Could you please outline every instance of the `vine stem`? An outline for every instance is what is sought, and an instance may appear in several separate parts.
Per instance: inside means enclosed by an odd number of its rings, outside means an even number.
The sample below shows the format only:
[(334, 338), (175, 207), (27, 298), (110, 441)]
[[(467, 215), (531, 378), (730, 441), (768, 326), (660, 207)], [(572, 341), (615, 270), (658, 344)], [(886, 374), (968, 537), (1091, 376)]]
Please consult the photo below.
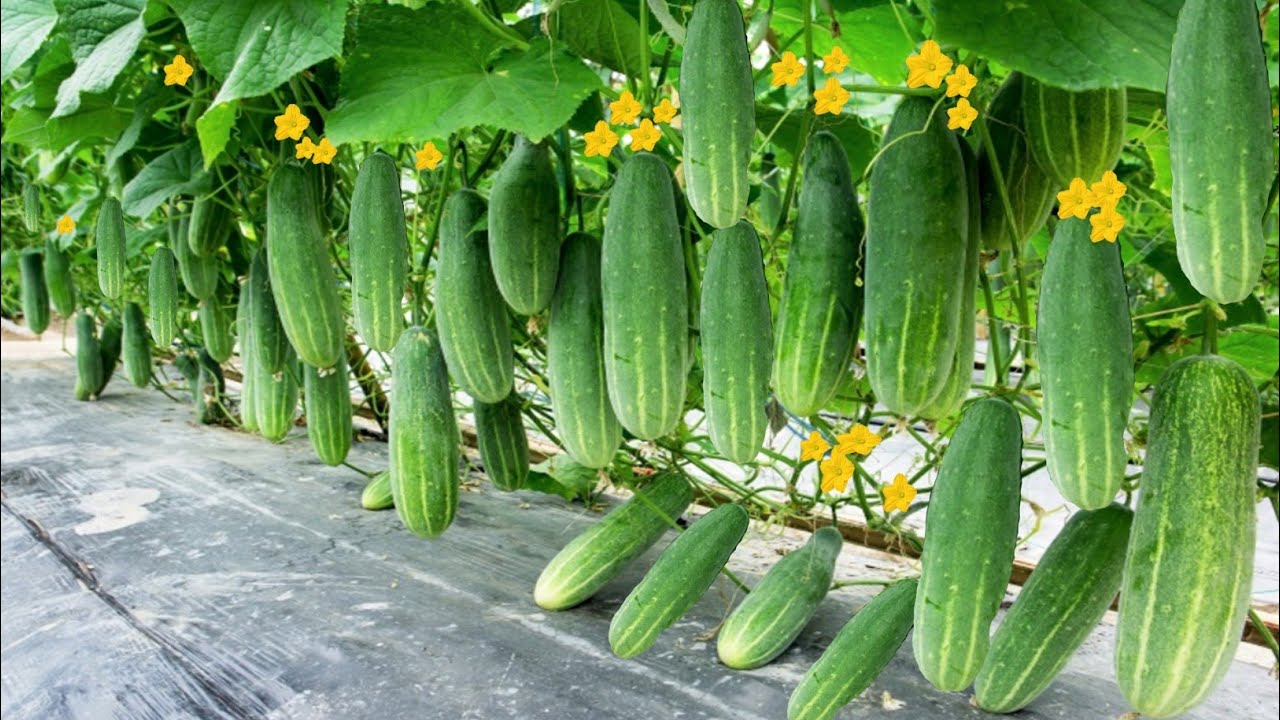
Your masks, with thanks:
[(1213, 301), (1206, 299), (1203, 305), (1203, 318), (1202, 353), (1208, 355), (1218, 354), (1217, 334), (1218, 308)]
[(473, 17), (490, 32), (514, 45), (518, 49), (527, 50), (530, 44), (522, 37), (507, 25), (499, 20), (494, 18), (482, 10), (480, 6), (468, 0), (460, 0), (456, 4)]
[(650, 81), (650, 56), (649, 13), (646, 0), (637, 0), (639, 12), (640, 70), (641, 75), (640, 79), (641, 101), (644, 105), (652, 105), (653, 96)]

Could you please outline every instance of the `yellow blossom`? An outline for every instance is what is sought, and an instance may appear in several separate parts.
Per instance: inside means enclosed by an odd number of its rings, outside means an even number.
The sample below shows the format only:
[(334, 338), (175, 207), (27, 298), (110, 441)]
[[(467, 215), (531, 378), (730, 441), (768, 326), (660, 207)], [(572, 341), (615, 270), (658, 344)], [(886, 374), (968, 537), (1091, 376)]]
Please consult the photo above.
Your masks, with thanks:
[(283, 114), (274, 118), (276, 126), (275, 140), (291, 139), (296, 141), (301, 139), (302, 134), (309, 125), (309, 119), (301, 113), (296, 104), (289, 104)]
[(661, 102), (653, 108), (653, 119), (655, 123), (670, 123), (677, 113), (677, 109), (671, 102), (669, 98), (663, 98)]
[(853, 453), (864, 456), (868, 455), (883, 439), (877, 434), (872, 432), (864, 425), (860, 423), (855, 425), (848, 433), (836, 437), (837, 443), (835, 452), (843, 454)]
[(610, 120), (613, 124), (628, 125), (635, 122), (642, 108), (641, 104), (636, 100), (630, 91), (623, 91), (618, 100), (610, 103)]
[(193, 73), (193, 67), (189, 65), (182, 55), (175, 55), (172, 63), (164, 66), (165, 79), (164, 84), (167, 86), (176, 84), (184, 86)]
[(811, 432), (808, 438), (801, 443), (801, 462), (812, 460), (821, 460), (826, 453), (830, 446), (817, 430)]
[(297, 159), (312, 158), (317, 146), (312, 142), (310, 138), (303, 138), (296, 147), (296, 154), (295, 156)]
[(883, 509), (888, 513), (896, 510), (904, 512), (908, 510), (910, 503), (918, 492), (908, 481), (907, 477), (899, 472), (894, 479), (893, 483), (882, 488), (884, 499)]
[(1125, 219), (1112, 207), (1103, 207), (1102, 210), (1089, 218), (1091, 227), (1090, 238), (1095, 243), (1105, 239), (1109, 242), (1115, 242), (1119, 233), (1125, 225)]
[(958, 102), (956, 106), (947, 110), (948, 118), (948, 128), (953, 130), (958, 129), (968, 130), (971, 126), (972, 122), (977, 118), (978, 114), (977, 110), (973, 108), (966, 98), (961, 98)]
[(1093, 205), (1103, 208), (1115, 208), (1119, 201), (1126, 193), (1127, 186), (1120, 182), (1113, 171), (1107, 170), (1101, 180), (1092, 184), (1090, 189), (1093, 196)]
[(843, 492), (854, 471), (854, 466), (851, 460), (843, 454), (833, 453), (830, 458), (820, 463), (821, 479), (820, 489), (824, 492)]
[(332, 160), (336, 155), (337, 149), (327, 138), (322, 138), (313, 151), (311, 158), (313, 164), (330, 164)]
[(68, 235), (74, 233), (76, 225), (75, 221), (67, 214), (64, 214), (57, 222), (57, 232), (60, 234), (66, 234)]
[(820, 115), (825, 114), (839, 115), (842, 111), (844, 105), (849, 99), (850, 93), (842, 88), (837, 79), (833, 77), (827, 79), (825, 86), (814, 93), (815, 101), (815, 114)]
[(926, 40), (923, 44), (919, 53), (909, 56), (906, 61), (909, 70), (908, 79), (908, 87), (917, 88), (926, 85), (933, 88), (938, 88), (952, 67), (953, 61), (941, 52), (939, 45), (934, 40)]
[(795, 85), (804, 73), (804, 66), (800, 64), (795, 54), (791, 50), (783, 53), (780, 60), (771, 64), (772, 74), (771, 86), (776, 87), (784, 85), (791, 87)]
[(618, 141), (618, 137), (605, 121), (598, 121), (594, 130), (583, 135), (587, 145), (585, 154), (589, 157), (594, 155), (606, 157), (610, 154)]
[(837, 74), (843, 72), (846, 68), (849, 62), (849, 58), (837, 44), (823, 59), (823, 72), (826, 74)]
[(1061, 219), (1072, 217), (1083, 219), (1087, 217), (1089, 211), (1093, 205), (1093, 196), (1087, 187), (1084, 180), (1077, 177), (1072, 180), (1067, 190), (1057, 192), (1059, 207), (1057, 215)]
[(441, 151), (435, 146), (434, 142), (429, 141), (424, 143), (423, 147), (419, 150), (415, 152), (416, 161), (415, 165), (416, 169), (421, 170), (425, 169), (434, 170), (443, 158)]
[(972, 90), (977, 85), (977, 79), (964, 64), (959, 64), (956, 68), (955, 72), (945, 78), (947, 86), (946, 97), (953, 97), (958, 96), (967, 98)]
[(649, 151), (653, 150), (657, 142), (662, 136), (661, 131), (654, 125), (652, 121), (647, 118), (641, 121), (640, 126), (631, 132), (630, 151), (637, 152), (642, 150)]

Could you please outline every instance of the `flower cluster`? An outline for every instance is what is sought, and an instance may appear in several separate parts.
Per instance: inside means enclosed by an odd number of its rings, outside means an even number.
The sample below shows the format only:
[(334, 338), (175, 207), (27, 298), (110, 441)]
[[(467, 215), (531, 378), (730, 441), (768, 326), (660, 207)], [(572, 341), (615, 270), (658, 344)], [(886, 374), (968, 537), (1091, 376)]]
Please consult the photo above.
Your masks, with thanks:
[[(856, 424), (845, 434), (836, 436), (836, 444), (834, 448), (815, 430), (801, 444), (801, 462), (812, 460), (818, 461), (821, 474), (821, 490), (825, 492), (834, 491), (843, 492), (854, 471), (854, 465), (850, 455), (867, 456), (882, 440), (880, 436), (870, 431), (865, 425)], [(824, 458), (829, 450), (831, 450), (829, 457)]]
[(303, 138), (303, 134), (310, 124), (309, 118), (304, 115), (296, 104), (289, 104), (283, 114), (273, 118), (276, 126), (275, 138), (282, 141), (286, 139), (300, 141), (296, 147), (295, 157), (299, 159), (310, 159), (313, 164), (330, 164), (337, 152), (337, 148), (326, 138), (321, 138), (319, 143), (315, 143), (309, 138)]
[(979, 113), (970, 103), (967, 97), (977, 84), (977, 79), (964, 64), (956, 65), (954, 73), (950, 72), (953, 65), (952, 59), (941, 52), (940, 46), (934, 40), (925, 40), (918, 53), (910, 55), (906, 60), (908, 71), (907, 83), (909, 88), (929, 87), (937, 89), (945, 82), (947, 87), (945, 97), (959, 97), (954, 107), (947, 109), (948, 128), (968, 130)]
[[(1072, 180), (1068, 188), (1056, 194), (1059, 204), (1058, 217), (1064, 219), (1071, 217), (1082, 219), (1088, 218), (1091, 226), (1090, 240), (1096, 243), (1104, 240), (1114, 243), (1125, 224), (1125, 219), (1117, 210), (1119, 200), (1125, 195), (1127, 188), (1117, 177), (1113, 171), (1108, 170), (1103, 175), (1102, 179), (1087, 186), (1082, 178), (1077, 177)], [(1094, 208), (1099, 208), (1099, 212), (1090, 216), (1089, 211)]]
[[(816, 115), (828, 114), (839, 115), (850, 98), (850, 92), (844, 89), (835, 77), (828, 77), (824, 86), (814, 92), (814, 111)], [(771, 86), (776, 87), (783, 86), (794, 87), (804, 73), (805, 68), (793, 52), (787, 51), (782, 54), (780, 60), (771, 64), (772, 74)], [(849, 58), (839, 46), (835, 46), (829, 53), (822, 58), (822, 72), (827, 75), (834, 75), (844, 72), (849, 62)]]
[[(677, 109), (668, 98), (663, 98), (652, 110), (652, 119), (647, 118), (640, 120), (639, 126), (630, 131), (629, 149), (633, 152), (652, 151), (662, 136), (661, 130), (656, 126), (663, 123), (670, 124), (677, 114)], [(619, 136), (610, 126), (609, 122), (601, 120), (596, 123), (595, 129), (583, 135), (586, 142), (586, 156), (596, 156), (607, 157), (619, 141)], [(634, 125), (639, 117), (642, 106), (630, 91), (623, 91), (618, 99), (609, 104), (611, 123), (622, 127)]]

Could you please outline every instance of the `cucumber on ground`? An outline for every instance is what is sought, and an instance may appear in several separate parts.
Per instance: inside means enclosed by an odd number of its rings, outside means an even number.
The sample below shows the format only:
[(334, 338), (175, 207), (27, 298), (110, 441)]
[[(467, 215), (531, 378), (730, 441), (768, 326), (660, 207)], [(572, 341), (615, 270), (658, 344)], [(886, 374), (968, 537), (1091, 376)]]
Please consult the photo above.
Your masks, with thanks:
[(134, 302), (128, 302), (125, 307), (123, 315), (123, 335), (122, 352), (124, 363), (125, 375), (135, 387), (144, 388), (150, 383), (152, 372), (151, 340), (148, 333), (145, 316), (140, 306)]
[(239, 356), (242, 375), (239, 413), (241, 428), (248, 432), (258, 432), (257, 407), (257, 394), (261, 381), (256, 366), (255, 334), (251, 329), (250, 295), (247, 280), (241, 287), (238, 296), (236, 318), (237, 335), (239, 342)]
[(151, 256), (148, 278), (148, 301), (151, 337), (160, 348), (169, 348), (177, 334), (178, 302), (177, 273), (173, 251), (161, 246)]
[[(1014, 72), (1003, 83), (989, 104), (987, 125), (991, 141), (990, 150), (997, 162), (991, 163), (986, 147), (978, 152), (978, 181), (980, 196), (982, 246), (990, 250), (1008, 250), (1015, 241), (1020, 245), (1043, 226), (1052, 208), (1057, 187), (1054, 181), (1035, 160), (1028, 145), (1022, 102), (1024, 79), (1021, 73)], [(1010, 206), (1007, 211), (1000, 196), (995, 170), (997, 163)], [(1012, 209), (1012, 223), (1008, 211)]]
[(920, 582), (915, 604), (913, 646), (916, 662), (925, 678), (941, 690), (960, 691), (968, 687), (979, 671), (989, 648), (989, 629), (1009, 582), (1018, 528), (1020, 495), (1021, 426), (1017, 412), (1006, 400), (991, 398), (974, 403), (967, 409), (943, 457), (928, 508)]
[(402, 304), (409, 267), (409, 251), (403, 201), (401, 196), (400, 177), (394, 159), (380, 151), (369, 156), (361, 165), (352, 194), (348, 234), (348, 245), (351, 267), (351, 293), (355, 328), (368, 347), (383, 352), (391, 352), (405, 324)]
[(126, 266), (126, 242), (124, 221), (120, 203), (115, 197), (108, 197), (103, 202), (99, 211), (95, 235), (99, 287), (104, 296), (114, 299), (119, 297), (123, 289)]
[(321, 370), (309, 365), (303, 366), (304, 386), (304, 405), (308, 436), (314, 451), (321, 461), (330, 466), (340, 465), (346, 458), (352, 442), (352, 408), (346, 358), (340, 355), (338, 363), (330, 369)]
[(894, 657), (912, 627), (912, 609), (917, 593), (917, 580), (906, 579), (897, 582), (885, 589), (857, 612), (841, 630), (816, 663), (812, 666), (792, 693), (788, 705), (788, 720), (829, 720), (844, 706), (869, 687)]
[(1219, 356), (1195, 356), (1175, 362), (1160, 377), (1152, 400), (1147, 451), (1134, 523), (1125, 564), (1116, 637), (1117, 680), (1129, 703), (1145, 716), (1164, 717), (1181, 714), (1203, 701), (1222, 679), (1234, 657), (1248, 609), (1254, 563), (1260, 406), (1254, 383), (1239, 365)]
[(361, 505), (363, 509), (373, 511), (390, 509), (394, 507), (394, 502), (390, 487), (389, 471), (378, 472), (366, 485), (361, 496)]
[(779, 402), (795, 415), (808, 417), (819, 411), (836, 392), (854, 356), (863, 313), (862, 267), (864, 244), (864, 225), (854, 194), (849, 164), (842, 144), (833, 134), (820, 130), (809, 139), (804, 158), (804, 167), (795, 230), (788, 255), (774, 343), (773, 385)]
[(494, 278), (501, 295), (514, 311), (523, 315), (534, 315), (548, 307), (555, 288), (561, 238), (558, 184), (551, 162), (550, 149), (545, 143), (534, 143), (522, 136), (517, 136), (510, 154), (494, 177), (488, 211), (488, 250)]
[(328, 241), (322, 229), (311, 183), (302, 167), (294, 165), (282, 165), (267, 184), (267, 255), (271, 288), (275, 299), (277, 312), (289, 341), (303, 362), (324, 369), (334, 367), (344, 352), (345, 328), (341, 305), (328, 251)]
[(657, 477), (630, 500), (612, 511), (604, 518), (573, 539), (547, 565), (538, 578), (534, 592), (535, 603), (541, 608), (553, 611), (567, 609), (587, 600), (621, 571), (623, 567), (658, 541), (693, 500), (690, 484), (679, 474), (665, 474)]
[[(268, 440), (274, 443), (282, 442), (294, 424), (298, 405), (298, 374), (300, 370), (291, 348), (283, 369), (273, 373), (259, 360), (253, 364), (256, 375), (255, 388), (256, 404), (255, 415), (259, 433)], [(255, 344), (261, 341), (255, 338)]]
[(1267, 64), (1260, 39), (1257, 5), (1250, 0), (1187, 0), (1180, 11), (1173, 41), (1166, 95), (1172, 187), (1173, 220), (1180, 266), (1196, 290), (1219, 303), (1235, 303), (1248, 297), (1259, 281), (1266, 252), (1264, 225), (1269, 191), (1276, 166)]
[(29, 248), (21, 252), (19, 260), (19, 273), (21, 308), (26, 325), (31, 332), (37, 335), (41, 335), (48, 326), (50, 318), (50, 301), (45, 277), (43, 256), (40, 250)]
[(233, 319), (216, 294), (201, 302), (198, 309), (198, 315), (206, 350), (213, 359), (220, 363), (225, 362), (231, 357), (234, 347), (234, 338), (232, 334)]
[(75, 399), (82, 401), (94, 400), (103, 382), (102, 358), (97, 333), (96, 323), (92, 315), (86, 312), (80, 312), (76, 317), (76, 360), (77, 374), (74, 389)]
[(204, 300), (213, 296), (216, 291), (220, 274), (221, 261), (217, 255), (204, 257), (193, 254), (186, 238), (190, 218), (184, 217), (177, 220), (170, 220), (170, 244), (185, 290), (195, 299)]
[(496, 403), (508, 396), (514, 381), (514, 361), (507, 308), (495, 284), (485, 232), (474, 227), (485, 214), (484, 201), (474, 190), (464, 188), (453, 193), (445, 203), (441, 222), (435, 291), (437, 327), (441, 349), (452, 377), (459, 387), (480, 402)]
[(123, 326), (119, 316), (112, 316), (105, 321), (98, 339), (98, 343), (102, 372), (101, 380), (95, 396), (100, 396), (113, 375), (121, 357), (123, 340)]
[[(1023, 110), (1030, 149), (1038, 165), (1046, 172), (1059, 188), (1066, 188), (1074, 178), (1081, 177), (1087, 184), (1099, 181), (1106, 170), (1111, 170), (1119, 158), (1124, 142), (1127, 113), (1126, 91), (1123, 87), (1073, 91), (1057, 88), (1027, 76), (1023, 88)], [(1197, 67), (1202, 67), (1198, 58)]]
[(34, 184), (27, 184), (23, 190), (23, 213), (24, 225), (29, 232), (36, 233), (40, 232), (41, 202), (39, 187)]
[(206, 257), (216, 254), (226, 243), (228, 237), (233, 230), (233, 216), (230, 209), (224, 204), (224, 200), (214, 195), (197, 198), (192, 205), (187, 238), (191, 250), (196, 256)]
[(670, 173), (665, 162), (654, 154), (641, 152), (628, 159), (616, 176), (605, 224), (601, 266), (604, 331), (604, 362), (610, 401), (620, 424), (639, 439), (653, 439), (669, 433), (680, 420), (685, 398), (689, 317), (684, 253), (675, 210)]
[(529, 456), (528, 441), (522, 419), (522, 398), (514, 391), (497, 403), (485, 403), (477, 401), (474, 406), (474, 415), (476, 426), (477, 444), (486, 474), (496, 487), (504, 491), (518, 490), (524, 486), (529, 472)]
[(1127, 507), (1116, 504), (1094, 511), (1081, 511), (1072, 516), (1044, 554), (995, 634), (989, 652), (976, 680), (975, 697), (979, 707), (989, 712), (1009, 713), (1027, 706), (1046, 689), (1105, 614), (1119, 589), (1133, 514)]
[(1122, 261), (1117, 243), (1091, 242), (1088, 220), (1070, 218), (1059, 221), (1050, 245), (1041, 283), (1037, 329), (1037, 351), (1043, 394), (1042, 418), (1047, 468), (1053, 482), (1068, 500), (1085, 509), (1099, 509), (1111, 503), (1123, 482), (1128, 459), (1124, 435), (1132, 404), (1133, 388), (1132, 330)]
[(964, 165), (954, 133), (946, 128), (945, 112), (935, 110), (932, 98), (905, 98), (895, 112), (870, 179), (866, 265), (867, 374), (877, 399), (895, 414), (907, 416), (920, 412), (941, 392), (953, 367), (958, 340), (968, 241), (968, 207)]
[(700, 327), (703, 367), (703, 393), (710, 437), (718, 452), (727, 459), (740, 464), (751, 462), (760, 452), (768, 425), (765, 407), (769, 398), (769, 376), (773, 359), (773, 340), (768, 291), (759, 240), (751, 224), (741, 220), (736, 226), (714, 232), (702, 285)]
[(557, 432), (567, 453), (577, 462), (592, 469), (609, 466), (622, 442), (622, 431), (609, 400), (605, 376), (602, 306), (600, 273), (601, 261), (600, 242), (586, 233), (575, 233), (566, 238), (562, 248), (557, 287), (550, 309), (547, 333), (547, 373)]
[(71, 270), (71, 256), (61, 248), (56, 240), (51, 238), (46, 241), (44, 259), (44, 276), (48, 294), (54, 308), (60, 316), (66, 319), (71, 317), (76, 308), (76, 290)]
[(458, 506), (460, 449), (460, 437), (454, 413), (445, 360), (437, 336), (419, 326), (411, 326), (400, 335), (393, 356), (389, 432), (390, 482), (397, 514), (408, 529), (419, 536), (431, 538), (438, 536), (451, 524)]
[(295, 360), (296, 356), (288, 340), (278, 314), (274, 295), (271, 290), (266, 250), (259, 250), (252, 260), (247, 280), (242, 291), (249, 294), (248, 323), (254, 338), (252, 345), (258, 363), (271, 374), (279, 372)]
[(661, 632), (685, 614), (712, 584), (743, 537), (749, 525), (748, 513), (739, 505), (727, 504), (718, 507), (705, 515), (676, 537), (629, 595), (612, 618), (609, 631), (609, 640), (612, 651), (620, 658), (632, 658), (650, 648)]
[(830, 589), (835, 564), (843, 543), (840, 531), (828, 526), (817, 530), (804, 546), (786, 555), (773, 566), (762, 580), (724, 622), (718, 635), (717, 650), (721, 662), (734, 669), (751, 669), (767, 664), (786, 650), (809, 622)]
[(755, 133), (755, 94), (753, 74), (742, 15), (736, 0), (701, 0), (695, 4), (687, 29), (679, 78), (683, 143), (683, 175), (690, 204), (699, 218), (717, 228), (730, 228), (745, 215), (749, 194), (748, 170)]

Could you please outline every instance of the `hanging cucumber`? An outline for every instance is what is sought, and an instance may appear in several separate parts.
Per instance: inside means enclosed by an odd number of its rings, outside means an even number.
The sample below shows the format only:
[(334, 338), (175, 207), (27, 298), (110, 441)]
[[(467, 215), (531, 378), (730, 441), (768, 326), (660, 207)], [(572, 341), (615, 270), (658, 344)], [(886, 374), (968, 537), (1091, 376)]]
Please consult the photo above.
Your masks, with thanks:
[(120, 297), (123, 289), (126, 266), (126, 244), (125, 229), (120, 202), (115, 197), (108, 197), (102, 202), (97, 221), (95, 239), (97, 259), (99, 287), (104, 296), (112, 299)]
[(511, 391), (506, 398), (496, 403), (476, 402), (474, 408), (477, 443), (486, 474), (496, 487), (504, 491), (520, 490), (525, 484), (529, 470), (529, 452), (527, 436), (523, 425), (521, 407), (523, 401), (517, 393)]
[(330, 466), (336, 466), (344, 462), (349, 452), (352, 440), (352, 408), (346, 358), (341, 355), (338, 362), (333, 368), (321, 370), (309, 365), (304, 365), (304, 405), (308, 436), (313, 449), (321, 461)]
[(548, 306), (555, 288), (561, 238), (558, 184), (551, 162), (550, 149), (546, 143), (536, 143), (518, 135), (510, 154), (494, 177), (488, 212), (488, 249), (494, 278), (501, 295), (516, 313), (526, 315), (538, 314)]
[(405, 324), (402, 304), (409, 267), (409, 252), (406, 223), (400, 185), (400, 175), (392, 158), (380, 151), (369, 156), (361, 165), (352, 195), (348, 237), (351, 271), (352, 306), (355, 328), (367, 346), (375, 350), (390, 352)]
[(125, 375), (134, 386), (140, 388), (146, 387), (150, 382), (152, 375), (151, 341), (142, 309), (137, 303), (129, 302), (125, 307), (123, 318), (123, 335), (122, 352), (124, 363)]
[(50, 305), (48, 289), (46, 284), (43, 255), (40, 250), (29, 248), (21, 252), (19, 259), (19, 276), (21, 306), (24, 320), (29, 330), (36, 335), (41, 335), (48, 326), (50, 318)]

